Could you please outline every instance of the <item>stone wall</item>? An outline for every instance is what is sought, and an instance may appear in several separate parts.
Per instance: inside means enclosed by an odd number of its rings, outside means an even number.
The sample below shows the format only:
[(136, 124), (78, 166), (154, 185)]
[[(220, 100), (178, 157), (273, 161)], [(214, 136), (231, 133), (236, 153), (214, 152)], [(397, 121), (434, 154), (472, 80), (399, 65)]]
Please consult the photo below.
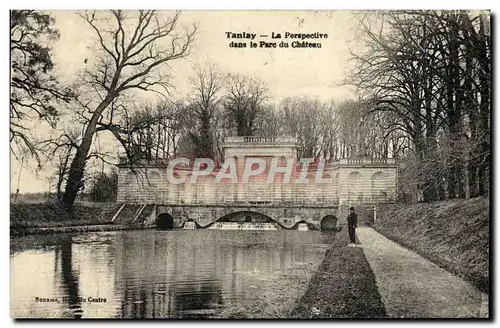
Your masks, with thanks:
[(326, 168), (323, 177), (327, 183), (314, 183), (316, 172), (310, 171), (307, 176), (309, 183), (297, 183), (292, 179), (289, 184), (282, 179), (282, 174), (276, 175), (274, 180), (268, 183), (266, 172), (258, 176), (250, 177), (249, 183), (244, 183), (240, 180), (244, 165), (237, 161), (238, 183), (232, 183), (226, 178), (216, 184), (214, 174), (198, 177), (197, 183), (191, 183), (191, 174), (189, 170), (176, 170), (175, 175), (187, 182), (180, 184), (171, 184), (167, 179), (165, 168), (142, 167), (135, 169), (133, 173), (129, 168), (120, 167), (118, 175), (118, 202), (157, 204), (203, 204), (207, 205), (247, 203), (306, 205), (321, 205), (330, 206), (345, 205), (350, 206), (364, 204), (389, 203), (394, 202), (396, 194), (396, 166), (371, 164), (363, 165), (333, 165)]
[(339, 168), (335, 176), (337, 183), (334, 189), (338, 190), (339, 200), (339, 205), (345, 205), (387, 203), (391, 203), (395, 201), (396, 193), (396, 169), (392, 167), (377, 166), (365, 167), (348, 166)]

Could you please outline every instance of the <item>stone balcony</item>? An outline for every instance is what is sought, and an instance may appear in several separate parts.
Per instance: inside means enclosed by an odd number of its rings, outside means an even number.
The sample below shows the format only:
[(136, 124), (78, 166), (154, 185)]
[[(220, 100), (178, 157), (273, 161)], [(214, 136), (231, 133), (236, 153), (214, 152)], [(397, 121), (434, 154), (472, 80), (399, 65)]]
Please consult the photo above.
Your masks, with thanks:
[(245, 146), (248, 144), (256, 144), (260, 145), (265, 144), (274, 144), (279, 145), (290, 144), (295, 145), (297, 142), (297, 138), (288, 136), (272, 136), (268, 137), (248, 136), (238, 136), (234, 137), (226, 137), (223, 144), (240, 144)]
[(396, 160), (393, 158), (344, 158), (332, 163), (334, 167), (335, 165), (348, 166), (359, 166), (363, 167), (368, 166), (387, 166), (392, 167), (396, 166)]

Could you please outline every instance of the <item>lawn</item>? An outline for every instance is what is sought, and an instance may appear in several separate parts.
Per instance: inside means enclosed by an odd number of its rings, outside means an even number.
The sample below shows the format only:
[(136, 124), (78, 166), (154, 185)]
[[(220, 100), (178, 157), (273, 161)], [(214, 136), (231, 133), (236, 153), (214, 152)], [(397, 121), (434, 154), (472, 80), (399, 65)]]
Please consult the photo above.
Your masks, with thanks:
[(311, 280), (308, 288), (304, 295), (300, 298), (289, 316), (296, 319), (314, 319), (385, 318), (385, 310), (377, 289), (375, 277), (365, 257), (361, 247), (349, 247), (347, 232), (342, 230), (326, 254), (325, 258), (318, 270)]

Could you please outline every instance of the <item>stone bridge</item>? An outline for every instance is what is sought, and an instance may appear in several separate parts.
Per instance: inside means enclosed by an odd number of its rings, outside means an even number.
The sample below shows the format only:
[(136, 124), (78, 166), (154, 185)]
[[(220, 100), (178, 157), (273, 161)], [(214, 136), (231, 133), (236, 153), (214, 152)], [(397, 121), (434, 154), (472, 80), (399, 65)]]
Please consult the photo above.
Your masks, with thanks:
[(253, 222), (260, 221), (265, 218), (278, 223), (287, 228), (293, 228), (298, 222), (305, 222), (310, 226), (316, 229), (326, 229), (336, 227), (338, 222), (338, 206), (327, 207), (323, 206), (310, 206), (292, 207), (285, 205), (260, 205), (223, 206), (225, 205), (156, 205), (152, 214), (145, 220), (144, 225), (146, 227), (165, 226), (169, 228), (181, 228), (187, 220), (196, 222), (198, 227), (208, 227), (211, 223), (222, 220), (241, 222), (249, 221)]
[[(214, 222), (220, 221), (243, 222), (276, 222), (283, 227), (289, 229), (293, 229), (299, 223), (306, 222), (310, 229), (319, 230), (330, 230), (335, 229), (345, 224), (344, 211), (339, 211), (339, 206), (298, 206), (294, 207), (287, 205), (241, 205), (237, 206), (219, 205), (155, 205), (153, 211), (146, 218), (143, 223), (143, 227), (159, 227), (169, 229), (182, 228), (187, 221), (194, 221), (198, 228), (203, 228), (208, 227)], [(357, 207), (357, 210), (366, 219), (371, 220), (373, 211), (373, 206)]]
[[(373, 216), (373, 207), (377, 204), (394, 202), (397, 188), (397, 165), (394, 159), (382, 158), (348, 158), (330, 162), (305, 163), (297, 160), (297, 139), (289, 137), (228, 137), (224, 144), (224, 165), (214, 166), (201, 176), (195, 163), (190, 162), (168, 168), (172, 160), (128, 164), (124, 163), (118, 166), (118, 189), (117, 202), (134, 205), (122, 217), (134, 217), (130, 222), (148, 227), (161, 225), (167, 228), (179, 228), (189, 221), (194, 221), (198, 227), (206, 227), (216, 221), (225, 220), (232, 222), (275, 222), (286, 228), (291, 228), (300, 222), (307, 223), (309, 228), (335, 227), (340, 223), (344, 223), (349, 207), (354, 206), (364, 219)], [(257, 157), (263, 162), (263, 170), (247, 175), (253, 166), (248, 164)], [(234, 178), (218, 178), (220, 173), (228, 170), (234, 173)], [(233, 164), (224, 168), (225, 162)], [(173, 177), (177, 183), (173, 183), (169, 177)], [(270, 176), (272, 166), (275, 170)]]

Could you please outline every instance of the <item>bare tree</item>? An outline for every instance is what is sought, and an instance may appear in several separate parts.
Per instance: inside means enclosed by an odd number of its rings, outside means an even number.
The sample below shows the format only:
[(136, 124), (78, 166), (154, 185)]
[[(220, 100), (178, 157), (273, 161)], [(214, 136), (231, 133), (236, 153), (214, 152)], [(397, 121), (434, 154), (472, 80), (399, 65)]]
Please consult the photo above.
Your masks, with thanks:
[(167, 92), (169, 87), (169, 77), (163, 73), (160, 68), (167, 66), (169, 62), (187, 56), (194, 38), (196, 26), (181, 33), (178, 32), (179, 11), (167, 19), (163, 19), (157, 12), (150, 10), (134, 12), (134, 17), (127, 17), (124, 11), (114, 10), (106, 14), (88, 11), (80, 15), (94, 31), (98, 41), (99, 47), (95, 64), (90, 68), (85, 70), (82, 75), (83, 82), (80, 86), (79, 101), (92, 115), (86, 126), (80, 143), (71, 164), (65, 191), (62, 201), (67, 208), (71, 209), (80, 186), (87, 158), (98, 123), (105, 111), (109, 109), (111, 103), (127, 92), (136, 91), (152, 91), (160, 93)]
[(121, 145), (127, 156), (126, 160), (131, 164), (135, 164), (143, 160), (149, 163), (174, 156), (176, 153), (180, 135), (184, 125), (184, 113), (185, 109), (182, 104), (167, 102), (163, 102), (156, 105), (143, 105), (135, 110), (134, 105), (128, 106), (111, 102), (109, 116), (98, 121), (96, 132), (111, 132), (112, 134)]
[(372, 14), (365, 15), (361, 20), (360, 27), (364, 50), (353, 55), (356, 64), (350, 81), (365, 96), (376, 100), (372, 113), (387, 113), (398, 120), (391, 119), (387, 130), (400, 131), (409, 137), (413, 154), (414, 167), (417, 174), (416, 183), (422, 192), (424, 201), (431, 201), (445, 198), (466, 197), (487, 193), (484, 187), (487, 177), (485, 172), (489, 171), (489, 147), (490, 87), (488, 78), (490, 71), (490, 39), (484, 32), (486, 26), (484, 16), (458, 11), (398, 11), (375, 14), (377, 20), (371, 20)]
[(321, 130), (320, 114), (324, 108), (324, 104), (318, 100), (305, 97), (295, 97), (291, 98), (285, 98), (279, 105), (279, 111), (283, 117), (284, 125), (284, 134), (298, 137), (299, 149), (298, 158), (307, 157), (314, 157), (319, 156), (320, 128)]
[(268, 89), (264, 82), (260, 80), (241, 75), (229, 75), (227, 85), (227, 94), (224, 100), (224, 107), (227, 113), (228, 117), (234, 125), (238, 136), (252, 136), (256, 131), (256, 121), (263, 111), (265, 102), (268, 98)]
[(203, 67), (196, 66), (194, 75), (190, 79), (191, 84), (193, 91), (188, 108), (188, 112), (195, 117), (193, 129), (189, 133), (190, 138), (194, 146), (196, 156), (214, 158), (215, 153), (214, 137), (212, 128), (213, 120), (219, 109), (222, 95), (221, 94), (224, 84), (224, 77), (213, 63)]

